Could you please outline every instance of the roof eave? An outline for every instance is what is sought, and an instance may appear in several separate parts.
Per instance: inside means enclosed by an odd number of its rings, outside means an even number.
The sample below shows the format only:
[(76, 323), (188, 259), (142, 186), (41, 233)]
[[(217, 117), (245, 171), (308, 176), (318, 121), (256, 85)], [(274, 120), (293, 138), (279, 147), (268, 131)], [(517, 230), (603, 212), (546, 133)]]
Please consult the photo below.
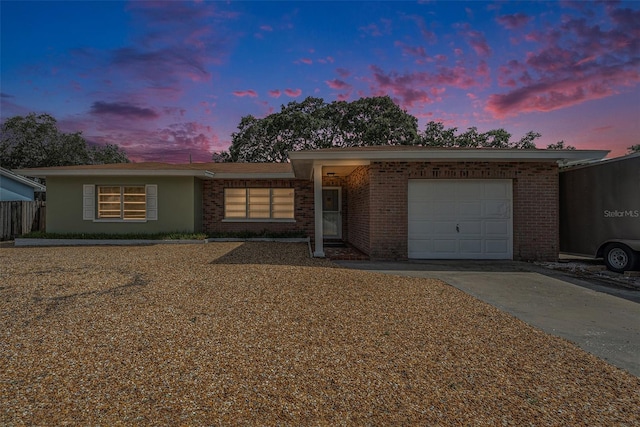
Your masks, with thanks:
[(344, 151), (305, 151), (288, 153), (292, 162), (308, 160), (318, 162), (337, 160), (399, 161), (514, 161), (567, 161), (597, 159), (604, 158), (610, 150), (534, 150), (512, 149), (480, 149), (430, 150), (426, 149), (406, 150), (362, 151), (345, 149)]
[(259, 173), (242, 173), (222, 172), (217, 173), (213, 173), (212, 179), (292, 179), (297, 177), (293, 172), (271, 173), (265, 172)]
[(213, 174), (205, 170), (129, 170), (107, 169), (87, 169), (65, 170), (39, 169), (22, 169), (15, 172), (21, 175), (37, 177), (52, 177), (56, 176), (67, 177), (109, 176), (120, 177), (135, 176), (164, 176), (212, 178)]
[(296, 176), (311, 179), (313, 168), (319, 165), (326, 166), (335, 166), (343, 164), (359, 164), (364, 165), (380, 161), (425, 162), (438, 161), (475, 162), (479, 161), (490, 162), (553, 162), (564, 163), (591, 160), (599, 160), (605, 157), (609, 152), (608, 150), (534, 150), (512, 149), (457, 149), (449, 150), (445, 149), (431, 150), (422, 148), (413, 150), (390, 150), (376, 151), (349, 149), (330, 151), (317, 151), (311, 150), (288, 153)]
[(14, 171), (11, 171), (7, 169), (1, 168), (0, 171), (0, 175), (1, 175), (19, 182), (25, 185), (32, 187), (35, 191), (39, 191), (41, 192), (46, 191), (46, 186), (43, 185), (25, 177), (26, 176), (22, 176)]
[(296, 177), (293, 172), (214, 172), (206, 170), (146, 170), (90, 169), (60, 170), (50, 169), (22, 169), (15, 172), (25, 176), (44, 177), (87, 177), (108, 176), (112, 177), (167, 176), (181, 177), (180, 176), (194, 177), (206, 179), (292, 179)]

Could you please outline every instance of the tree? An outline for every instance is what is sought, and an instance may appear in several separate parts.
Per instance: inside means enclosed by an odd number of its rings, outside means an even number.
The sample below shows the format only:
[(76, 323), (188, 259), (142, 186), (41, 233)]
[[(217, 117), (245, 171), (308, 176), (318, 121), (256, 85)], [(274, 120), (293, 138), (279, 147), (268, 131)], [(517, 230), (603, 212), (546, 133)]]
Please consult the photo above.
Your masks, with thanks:
[(565, 144), (563, 140), (561, 140), (554, 144), (549, 144), (546, 149), (557, 150), (573, 150), (577, 149), (574, 146), (568, 145), (565, 146)]
[(228, 156), (220, 153), (214, 153), (214, 161), (226, 160), (237, 162), (283, 162), (288, 161), (288, 151), (337, 147), (351, 147), (367, 145), (414, 145), (418, 138), (417, 119), (401, 109), (388, 97), (362, 98), (352, 102), (338, 101), (327, 104), (320, 98), (309, 97), (301, 102), (293, 102), (281, 107), (281, 111), (259, 119), (250, 115), (242, 117), (237, 132), (233, 133)]
[(542, 135), (538, 133), (530, 131), (518, 141), (512, 142), (510, 133), (503, 129), (496, 129), (483, 133), (479, 133), (476, 127), (470, 127), (465, 132), (456, 135), (457, 127), (446, 129), (442, 123), (431, 121), (426, 125), (424, 132), (419, 135), (419, 145), (435, 147), (485, 148), (506, 148), (529, 149), (536, 148), (534, 141)]
[(640, 144), (635, 144), (637, 145), (633, 145), (627, 148), (629, 153), (633, 153), (640, 152)]
[(125, 163), (129, 163), (128, 157), (125, 151), (115, 144), (108, 143), (102, 146), (94, 145), (88, 148), (88, 152), (90, 160), (90, 164), (104, 164)]
[[(511, 141), (511, 134), (501, 128), (482, 133), (474, 126), (457, 135), (457, 128), (445, 128), (443, 123), (430, 121), (423, 132), (418, 131), (416, 118), (400, 108), (387, 96), (382, 97), (362, 98), (352, 102), (337, 101), (327, 104), (320, 98), (309, 97), (301, 102), (294, 102), (281, 106), (281, 111), (259, 119), (251, 115), (242, 117), (237, 132), (232, 134), (232, 143), (228, 152), (216, 152), (211, 159), (216, 162), (286, 162), (290, 151), (339, 147), (351, 147), (381, 145), (417, 145), (431, 147), (496, 148), (536, 149), (534, 141), (540, 137), (540, 133), (529, 131), (518, 141)], [(564, 141), (552, 145), (558, 149), (564, 149)]]
[(129, 161), (125, 152), (116, 145), (108, 144), (104, 147), (98, 146), (89, 147), (81, 132), (69, 133), (60, 132), (55, 118), (47, 114), (39, 114), (31, 113), (26, 116), (15, 116), (8, 119), (0, 126), (0, 165), (7, 168), (28, 168), (92, 164), (121, 163)]
[(456, 137), (455, 133), (458, 128), (453, 128), (445, 129), (444, 124), (440, 122), (429, 121), (426, 126), (425, 130), (421, 136), (421, 145), (439, 147), (452, 147), (456, 145)]
[(231, 162), (231, 160), (229, 152), (225, 151), (216, 151), (218, 152), (214, 152), (212, 156), (212, 160), (214, 163), (218, 163)]
[(517, 143), (513, 144), (512, 148), (525, 149), (535, 149), (536, 147), (534, 140), (542, 136), (540, 133), (532, 131), (528, 131)]

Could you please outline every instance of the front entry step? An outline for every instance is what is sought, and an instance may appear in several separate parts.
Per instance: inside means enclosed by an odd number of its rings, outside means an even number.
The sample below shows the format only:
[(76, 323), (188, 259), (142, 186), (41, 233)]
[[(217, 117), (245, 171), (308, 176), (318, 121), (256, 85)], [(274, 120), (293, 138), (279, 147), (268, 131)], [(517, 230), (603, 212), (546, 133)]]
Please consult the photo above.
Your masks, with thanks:
[(329, 246), (325, 245), (324, 247), (325, 257), (330, 260), (351, 260), (355, 261), (362, 260), (369, 260), (369, 257), (365, 254), (357, 249), (343, 242), (343, 245)]

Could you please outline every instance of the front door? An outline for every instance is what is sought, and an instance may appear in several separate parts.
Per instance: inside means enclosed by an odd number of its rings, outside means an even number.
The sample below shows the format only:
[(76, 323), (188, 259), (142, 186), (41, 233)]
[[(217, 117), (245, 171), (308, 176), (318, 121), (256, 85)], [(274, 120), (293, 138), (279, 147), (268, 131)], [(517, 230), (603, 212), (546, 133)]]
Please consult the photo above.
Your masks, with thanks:
[(330, 239), (338, 239), (342, 237), (341, 210), (341, 187), (325, 187), (322, 192), (323, 214), (323, 237)]

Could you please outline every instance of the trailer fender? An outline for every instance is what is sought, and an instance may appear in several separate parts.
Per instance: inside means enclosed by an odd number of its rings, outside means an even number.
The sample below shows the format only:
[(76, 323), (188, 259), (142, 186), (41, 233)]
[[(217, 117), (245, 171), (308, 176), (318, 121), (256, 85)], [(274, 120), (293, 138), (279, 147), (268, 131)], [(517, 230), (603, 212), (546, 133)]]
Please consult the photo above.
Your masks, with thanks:
[(623, 244), (627, 246), (634, 251), (640, 252), (640, 240), (622, 239), (612, 239), (606, 241), (599, 246), (596, 254), (595, 258), (602, 258), (604, 255), (604, 248), (608, 245), (612, 243), (618, 243)]

